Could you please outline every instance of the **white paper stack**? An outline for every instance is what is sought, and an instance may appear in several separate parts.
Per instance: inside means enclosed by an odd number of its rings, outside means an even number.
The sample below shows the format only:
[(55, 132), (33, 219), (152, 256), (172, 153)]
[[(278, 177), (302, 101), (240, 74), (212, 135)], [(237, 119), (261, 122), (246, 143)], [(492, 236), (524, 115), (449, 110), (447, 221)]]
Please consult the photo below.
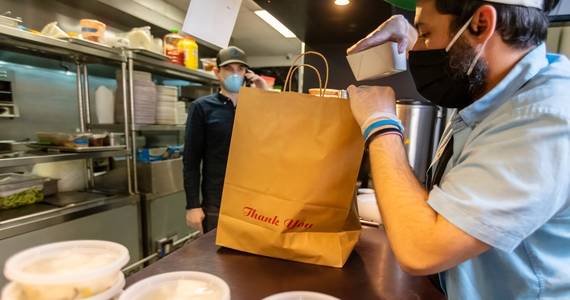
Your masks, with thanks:
[[(136, 124), (154, 124), (156, 119), (157, 91), (156, 86), (152, 80), (151, 74), (146, 72), (135, 71), (133, 75), (134, 91), (134, 118)], [(119, 122), (124, 122), (124, 110), (122, 101), (115, 101), (115, 119)], [(120, 74), (118, 74), (117, 79), (118, 82), (117, 87), (117, 95), (116, 99), (122, 99), (122, 80)]]
[(175, 86), (157, 86), (158, 101), (157, 102), (157, 113), (156, 120), (157, 124), (174, 125), (184, 124), (186, 121), (186, 109), (185, 102), (178, 101), (178, 88)]

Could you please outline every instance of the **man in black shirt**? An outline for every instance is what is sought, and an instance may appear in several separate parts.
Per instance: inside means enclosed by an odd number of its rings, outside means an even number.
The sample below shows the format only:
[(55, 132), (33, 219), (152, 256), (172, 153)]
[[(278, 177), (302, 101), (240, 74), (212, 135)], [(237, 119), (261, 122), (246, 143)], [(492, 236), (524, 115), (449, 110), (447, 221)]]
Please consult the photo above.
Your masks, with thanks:
[[(247, 57), (244, 51), (236, 47), (231, 46), (220, 51), (217, 56), (217, 67), (214, 71), (220, 83), (220, 92), (196, 99), (190, 106), (186, 128), (186, 137), (184, 155), (184, 182), (187, 202), (186, 209), (186, 222), (189, 227), (206, 232), (215, 228), (217, 224), (232, 131), (239, 90), (245, 79), (254, 83), (256, 87), (267, 90), (267, 85), (263, 79), (248, 69)], [(200, 186), (202, 193), (202, 201), (200, 201)]]

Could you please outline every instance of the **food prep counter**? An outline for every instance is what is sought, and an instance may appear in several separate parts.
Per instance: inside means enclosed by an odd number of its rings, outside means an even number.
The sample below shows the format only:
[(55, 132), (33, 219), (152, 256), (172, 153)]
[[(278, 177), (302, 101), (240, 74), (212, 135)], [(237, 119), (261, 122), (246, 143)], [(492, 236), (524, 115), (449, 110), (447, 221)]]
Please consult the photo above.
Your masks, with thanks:
[(372, 227), (363, 227), (361, 239), (344, 267), (340, 269), (293, 262), (254, 255), (225, 248), (221, 248), (215, 245), (215, 231), (210, 232), (139, 272), (134, 274), (127, 279), (127, 286), (150, 276), (166, 272), (183, 271), (198, 271), (211, 273), (225, 280), (231, 288), (231, 299), (260, 299), (276, 293), (295, 290), (304, 290), (320, 292), (344, 299), (423, 299), (436, 300), (445, 298), (426, 277), (414, 277), (403, 272), (400, 268), (391, 250), (384, 230)]

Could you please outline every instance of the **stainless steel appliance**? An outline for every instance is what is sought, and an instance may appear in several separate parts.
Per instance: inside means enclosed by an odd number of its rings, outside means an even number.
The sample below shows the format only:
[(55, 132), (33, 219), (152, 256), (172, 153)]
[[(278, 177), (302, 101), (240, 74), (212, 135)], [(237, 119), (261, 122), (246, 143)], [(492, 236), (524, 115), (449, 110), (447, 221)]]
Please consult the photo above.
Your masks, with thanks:
[(152, 163), (141, 163), (137, 165), (139, 174), (138, 178), (139, 188), (142, 193), (151, 194), (155, 197), (175, 193), (183, 190), (183, 178), (182, 180), (183, 169), (182, 158), (168, 160), (151, 162)]
[(439, 140), (441, 133), (443, 115), (440, 109), (436, 106), (427, 101), (414, 100), (408, 99), (397, 100), (396, 108), (397, 110), (397, 115), (402, 122), (405, 129), (405, 145), (409, 162), (416, 176), (420, 182), (425, 183), (426, 179), (426, 173), (433, 157), (433, 150)]
[(13, 89), (13, 74), (11, 71), (4, 69), (0, 69), (0, 117), (5, 118), (12, 118), (19, 117), (19, 112), (18, 108), (14, 102)]

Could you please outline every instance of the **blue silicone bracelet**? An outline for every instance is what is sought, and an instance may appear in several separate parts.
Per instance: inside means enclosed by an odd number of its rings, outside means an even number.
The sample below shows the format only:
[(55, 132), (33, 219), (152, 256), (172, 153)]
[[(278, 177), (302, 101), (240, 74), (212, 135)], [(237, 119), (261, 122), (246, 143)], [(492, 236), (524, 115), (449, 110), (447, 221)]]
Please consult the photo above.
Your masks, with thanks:
[(373, 123), (365, 130), (363, 135), (365, 139), (366, 139), (371, 132), (373, 130), (380, 127), (385, 126), (395, 126), (401, 131), (399, 132), (403, 132), (403, 129), (401, 124), (399, 121), (391, 119), (382, 119), (384, 120), (380, 120)]

